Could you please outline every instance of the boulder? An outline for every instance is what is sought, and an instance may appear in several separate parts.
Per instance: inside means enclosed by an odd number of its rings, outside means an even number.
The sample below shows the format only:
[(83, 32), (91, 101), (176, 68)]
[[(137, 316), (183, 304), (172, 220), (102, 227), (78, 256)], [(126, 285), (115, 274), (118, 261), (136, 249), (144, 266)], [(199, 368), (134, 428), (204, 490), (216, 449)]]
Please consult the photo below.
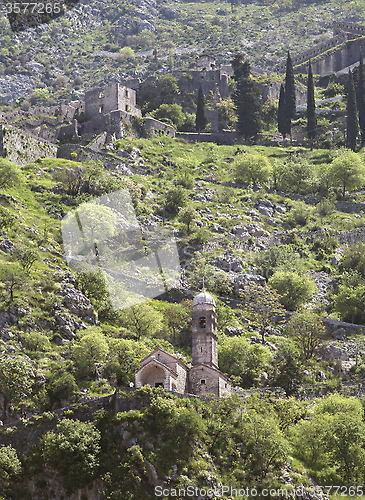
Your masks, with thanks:
[(260, 204), (257, 208), (258, 211), (263, 215), (270, 217), (272, 217), (273, 213), (273, 209), (269, 207), (261, 205)]
[(0, 242), (0, 250), (3, 250), (1, 251), (12, 253), (15, 247), (14, 243), (10, 240), (7, 238), (1, 241)]

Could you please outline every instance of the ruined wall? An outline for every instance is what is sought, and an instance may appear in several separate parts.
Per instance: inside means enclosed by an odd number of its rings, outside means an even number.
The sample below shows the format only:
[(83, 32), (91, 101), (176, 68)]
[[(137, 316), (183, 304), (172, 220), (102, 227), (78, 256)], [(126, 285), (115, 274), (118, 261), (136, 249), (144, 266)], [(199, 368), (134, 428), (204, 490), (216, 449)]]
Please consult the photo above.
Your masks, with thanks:
[(85, 114), (92, 118), (95, 118), (101, 115), (109, 113), (113, 111), (118, 110), (136, 115), (141, 117), (141, 111), (136, 105), (136, 93), (133, 89), (119, 85), (118, 82), (107, 86), (94, 89), (85, 93)]
[(56, 157), (57, 153), (57, 146), (47, 141), (43, 140), (38, 137), (34, 137), (21, 130), (13, 128), (1, 126), (0, 129), (0, 155), (13, 162), (19, 165), (25, 165), (40, 158), (45, 158)]
[(166, 135), (170, 137), (175, 137), (175, 131), (174, 127), (155, 119), (151, 117), (146, 117), (144, 120), (144, 125), (143, 127), (147, 136), (152, 137), (158, 135)]

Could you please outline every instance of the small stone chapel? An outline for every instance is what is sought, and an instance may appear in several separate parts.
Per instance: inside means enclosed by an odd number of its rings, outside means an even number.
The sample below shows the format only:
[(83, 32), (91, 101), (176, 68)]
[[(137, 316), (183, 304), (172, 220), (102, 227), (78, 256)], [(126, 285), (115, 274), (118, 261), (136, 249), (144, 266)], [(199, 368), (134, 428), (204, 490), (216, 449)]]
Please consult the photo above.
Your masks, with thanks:
[(231, 386), (229, 380), (218, 368), (217, 323), (214, 298), (204, 290), (196, 296), (193, 301), (192, 324), (192, 367), (188, 367), (182, 360), (158, 348), (151, 353), (141, 361), (141, 368), (136, 372), (135, 379), (136, 389), (146, 385), (153, 387), (162, 387), (168, 391), (172, 391), (182, 394), (193, 394), (198, 396), (202, 395), (213, 394), (218, 397), (229, 396), (231, 392)]

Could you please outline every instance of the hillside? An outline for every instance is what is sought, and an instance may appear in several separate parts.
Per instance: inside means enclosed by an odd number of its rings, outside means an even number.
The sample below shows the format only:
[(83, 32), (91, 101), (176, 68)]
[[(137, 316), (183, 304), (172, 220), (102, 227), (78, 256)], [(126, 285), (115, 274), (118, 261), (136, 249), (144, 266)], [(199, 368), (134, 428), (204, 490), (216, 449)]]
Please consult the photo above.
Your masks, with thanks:
[(1, 37), (0, 60), (0, 96), (4, 102), (13, 103), (41, 88), (33, 97), (34, 102), (46, 102), (50, 105), (63, 99), (76, 98), (86, 90), (108, 82), (121, 80), (129, 76), (143, 78), (156, 73), (177, 69), (194, 69), (196, 55), (206, 51), (216, 57), (217, 65), (229, 63), (233, 53), (242, 52), (252, 65), (261, 67), (263, 71), (271, 72), (290, 48), (294, 55), (318, 42), (330, 38), (333, 20), (345, 20), (363, 23), (363, 1), (355, 2), (334, 1), (328, 2), (298, 2), (294, 0), (285, 2), (257, 2), (238, 4), (228, 4), (228, 32), (224, 3), (214, 2), (195, 3), (177, 2), (173, 4), (151, 0), (130, 2), (81, 2), (63, 18), (25, 32), (12, 33), (6, 17), (2, 17), (0, 23)]
[[(310, 150), (289, 147), (225, 146), (203, 143), (188, 143), (171, 139), (132, 139), (127, 137), (108, 147), (123, 155), (124, 169), (105, 169), (100, 165), (57, 159), (42, 159), (20, 168), (3, 159), (0, 164), (1, 205), (0, 210), (1, 233), (0, 242), (1, 300), (0, 307), (1, 351), (0, 391), (4, 425), (0, 430), (0, 488), (5, 500), (20, 498), (122, 498), (139, 499), (153, 497), (155, 486), (217, 488), (221, 485), (253, 485), (264, 499), (263, 488), (295, 487), (332, 484), (361, 486), (363, 474), (364, 427), (362, 402), (365, 352), (363, 329), (364, 263), (364, 167), (360, 154), (341, 150)], [(102, 223), (107, 245), (98, 239), (99, 265), (87, 270), (68, 267), (60, 220), (79, 205), (120, 189), (128, 189), (139, 224), (172, 231), (176, 238), (182, 271), (180, 282), (174, 290), (147, 302), (116, 310), (112, 298), (119, 293), (118, 283), (101, 272), (109, 255), (121, 250), (135, 261), (144, 254), (128, 240), (120, 240), (118, 249), (113, 246), (113, 224), (121, 221), (100, 208), (91, 217), (90, 228)], [(177, 398), (158, 389), (131, 391), (129, 385), (142, 359), (156, 347), (180, 356), (189, 366), (191, 359), (191, 298), (201, 289), (203, 276), (207, 290), (215, 296), (217, 306), (219, 367), (230, 379), (236, 394), (226, 400)], [(350, 164), (357, 166), (343, 184), (339, 171)], [(336, 390), (344, 396), (315, 399)], [(144, 280), (130, 266), (121, 271)], [(267, 299), (274, 314), (267, 315)]]

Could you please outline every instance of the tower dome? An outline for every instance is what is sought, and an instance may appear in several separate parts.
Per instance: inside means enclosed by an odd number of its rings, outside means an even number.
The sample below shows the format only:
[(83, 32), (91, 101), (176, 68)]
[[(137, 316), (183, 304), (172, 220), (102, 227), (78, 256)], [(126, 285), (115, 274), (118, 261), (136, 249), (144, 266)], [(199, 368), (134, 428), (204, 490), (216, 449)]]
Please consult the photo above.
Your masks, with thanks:
[(204, 288), (198, 295), (196, 295), (193, 301), (193, 309), (206, 305), (209, 305), (214, 307), (214, 309), (216, 305), (214, 299), (209, 293), (208, 294)]

